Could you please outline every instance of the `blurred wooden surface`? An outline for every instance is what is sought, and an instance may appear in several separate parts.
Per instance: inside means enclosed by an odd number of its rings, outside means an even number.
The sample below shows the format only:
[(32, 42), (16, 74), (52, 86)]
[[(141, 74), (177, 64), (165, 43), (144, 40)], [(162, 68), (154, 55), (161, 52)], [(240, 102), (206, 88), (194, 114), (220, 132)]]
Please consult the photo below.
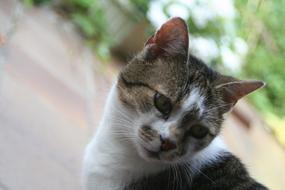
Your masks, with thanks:
[[(118, 70), (115, 64), (107, 64), (103, 66), (93, 57), (91, 52), (83, 44), (70, 25), (57, 18), (50, 10), (44, 9), (40, 10), (27, 10), (24, 15), (19, 21), (14, 35), (0, 47), (0, 55), (3, 61), (0, 66), (0, 177), (0, 190), (76, 190), (81, 189), (81, 162), (85, 146), (91, 136), (99, 120), (107, 93), (112, 81)], [(223, 136), (229, 148), (241, 158), (249, 168), (252, 175), (272, 189), (281, 190), (285, 188), (285, 155), (283, 150), (277, 145), (275, 140), (263, 129), (253, 113), (252, 120), (257, 122), (252, 123), (250, 129), (245, 128), (231, 114), (224, 126)], [(0, 17), (8, 17), (7, 13), (2, 10), (6, 7), (0, 7)]]

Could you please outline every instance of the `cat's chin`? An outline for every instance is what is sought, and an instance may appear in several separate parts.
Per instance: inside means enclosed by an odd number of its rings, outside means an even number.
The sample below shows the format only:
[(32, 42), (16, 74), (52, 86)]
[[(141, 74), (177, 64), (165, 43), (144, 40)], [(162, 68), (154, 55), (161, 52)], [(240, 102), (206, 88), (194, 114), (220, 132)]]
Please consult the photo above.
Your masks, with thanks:
[(181, 156), (180, 156), (175, 152), (160, 152), (162, 151), (157, 152), (151, 151), (144, 147), (140, 147), (139, 149), (138, 147), (138, 152), (141, 158), (145, 160), (145, 161), (152, 162), (163, 162), (169, 164), (174, 163), (180, 160)]

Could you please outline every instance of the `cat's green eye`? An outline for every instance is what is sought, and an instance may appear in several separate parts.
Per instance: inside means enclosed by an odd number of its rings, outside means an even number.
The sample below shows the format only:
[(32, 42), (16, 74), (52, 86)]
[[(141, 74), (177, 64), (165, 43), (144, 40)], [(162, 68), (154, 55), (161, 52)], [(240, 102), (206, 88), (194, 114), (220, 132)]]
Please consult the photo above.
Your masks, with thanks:
[(204, 138), (207, 134), (208, 136), (209, 130), (209, 129), (201, 125), (195, 125), (191, 127), (189, 133), (189, 134), (195, 138), (200, 139)]
[(158, 110), (159, 111), (166, 117), (168, 117), (170, 113), (172, 110), (172, 104), (170, 100), (170, 99), (163, 95), (157, 92), (154, 96), (154, 104), (155, 106)]

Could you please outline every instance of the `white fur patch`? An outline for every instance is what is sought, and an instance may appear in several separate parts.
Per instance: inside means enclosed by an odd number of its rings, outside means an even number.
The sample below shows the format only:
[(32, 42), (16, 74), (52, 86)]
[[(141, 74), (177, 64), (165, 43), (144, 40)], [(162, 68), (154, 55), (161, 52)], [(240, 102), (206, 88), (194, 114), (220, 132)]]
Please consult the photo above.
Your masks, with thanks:
[(183, 111), (188, 110), (192, 107), (196, 105), (199, 109), (199, 113), (202, 114), (204, 111), (204, 99), (205, 99), (202, 95), (199, 88), (194, 88), (190, 93), (186, 100), (184, 102), (182, 106)]
[(189, 109), (189, 107), (194, 105), (199, 100), (200, 96), (200, 90), (198, 88), (194, 88), (190, 93), (186, 100), (184, 102), (183, 107), (182, 105), (183, 109)]
[(226, 145), (225, 145), (220, 137), (216, 137), (208, 146), (199, 152), (192, 158), (190, 162), (193, 169), (194, 173), (199, 171), (202, 166), (210, 164), (216, 161), (218, 161), (219, 156), (225, 152), (227, 152), (228, 151)]

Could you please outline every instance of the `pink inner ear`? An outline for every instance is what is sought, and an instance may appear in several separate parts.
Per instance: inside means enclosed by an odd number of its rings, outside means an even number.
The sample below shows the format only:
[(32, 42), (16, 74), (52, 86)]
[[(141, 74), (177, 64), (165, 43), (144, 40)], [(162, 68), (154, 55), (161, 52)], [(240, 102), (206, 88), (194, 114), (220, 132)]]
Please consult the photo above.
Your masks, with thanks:
[(224, 92), (224, 97), (226, 102), (235, 104), (238, 100), (252, 92), (264, 86), (265, 84), (261, 81), (241, 81), (239, 82), (235, 82), (226, 84), (223, 86)]
[(178, 17), (174, 17), (162, 25), (160, 29), (154, 35), (149, 38), (145, 44), (145, 46), (151, 46), (152, 55), (153, 54), (157, 55), (158, 56), (162, 53), (166, 53), (169, 55), (179, 54), (183, 54), (188, 53), (188, 30), (185, 21)]
[(154, 38), (155, 35), (152, 35), (147, 41), (144, 46), (146, 46), (146, 45), (155, 43)]

